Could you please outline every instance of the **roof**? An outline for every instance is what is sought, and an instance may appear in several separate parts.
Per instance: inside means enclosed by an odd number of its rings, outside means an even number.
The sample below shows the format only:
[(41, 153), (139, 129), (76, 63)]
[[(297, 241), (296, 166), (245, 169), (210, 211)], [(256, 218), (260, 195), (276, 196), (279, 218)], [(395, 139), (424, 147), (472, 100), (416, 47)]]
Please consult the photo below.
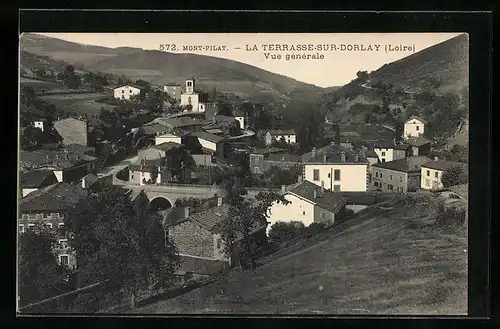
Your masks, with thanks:
[(392, 140), (388, 141), (378, 141), (374, 143), (374, 148), (391, 149), (395, 147), (394, 141)]
[(405, 124), (409, 121), (415, 119), (425, 124), (427, 124), (427, 121), (426, 121), (420, 117), (413, 115), (409, 117), (405, 122)]
[(65, 149), (68, 149), (70, 152), (84, 154), (90, 152), (94, 152), (95, 150), (93, 147), (80, 145), (81, 144), (72, 144), (65, 146)]
[(181, 148), (185, 145), (173, 142), (165, 142), (153, 146), (149, 148), (153, 148), (167, 152), (173, 149)]
[(21, 176), (20, 181), (22, 188), (38, 188), (42, 187), (44, 182), (48, 181), (50, 185), (58, 181), (52, 170), (46, 169), (41, 169), (37, 170), (32, 170), (25, 173)]
[(269, 156), (265, 159), (268, 161), (272, 161), (289, 162), (293, 162), (300, 163), (301, 161), (301, 157), (297, 155), (293, 154), (289, 154), (285, 153), (278, 154), (274, 153), (276, 154), (269, 154)]
[(225, 139), (224, 138), (204, 131), (198, 131), (191, 134), (191, 135), (211, 142), (218, 143)]
[(235, 110), (234, 108), (233, 115), (236, 117), (243, 117), (247, 115), (246, 111), (244, 111), (244, 110), (240, 108), (236, 108)]
[(170, 82), (165, 85), (167, 86), (182, 86), (182, 85), (177, 83), (171, 82)]
[(431, 143), (431, 141), (421, 136), (417, 136), (419, 137), (412, 137), (405, 140), (405, 144), (406, 143), (412, 146), (416, 146), (418, 147)]
[(281, 148), (273, 147), (268, 147), (266, 148), (254, 149), (249, 153), (254, 154), (264, 154), (281, 153), (286, 151), (286, 150)]
[(224, 130), (219, 129), (215, 128), (213, 129), (206, 129), (206, 132), (213, 134), (223, 134), (224, 132)]
[(394, 148), (396, 150), (407, 150), (410, 146), (409, 144), (403, 143), (397, 143)]
[(130, 83), (131, 84), (122, 85), (115, 88), (114, 89), (114, 90), (119, 89), (125, 87), (131, 87), (136, 88), (141, 90), (145, 88), (146, 87), (142, 86), (136, 84)]
[[(315, 184), (308, 181), (302, 181), (302, 182), (287, 192), (287, 193), (291, 193), (301, 197), (315, 204), (320, 207), (333, 213), (336, 213), (342, 209), (347, 203), (347, 199), (338, 193), (333, 192), (329, 190), (323, 190), (321, 193), (321, 188)], [(316, 191), (317, 198), (314, 198), (314, 191)]]
[(295, 135), (296, 133), (294, 129), (289, 129), (285, 130), (271, 130), (267, 132), (271, 135)]
[(80, 181), (84, 180), (90, 185), (92, 185), (100, 180), (99, 179), (95, 174), (90, 173), (81, 178)]
[(52, 167), (60, 169), (64, 169), (90, 162), (96, 161), (98, 158), (84, 154), (75, 153), (71, 152), (67, 149), (50, 150), (42, 149), (41, 150), (29, 151), (20, 150), (20, 159), (21, 165), (29, 165), (33, 168), (48, 167)]
[[(335, 144), (332, 144), (315, 151), (315, 155), (313, 157), (312, 152), (302, 155), (302, 161), (307, 164), (312, 163), (318, 164), (319, 163), (324, 163), (333, 164), (331, 163), (341, 164), (345, 163), (350, 164), (362, 164), (367, 163), (366, 159), (355, 152), (352, 151)], [(345, 155), (345, 161), (341, 161), (341, 155), (343, 152)], [(357, 161), (355, 160), (357, 155)]]
[(415, 157), (408, 157), (392, 161), (387, 162), (383, 162), (375, 164), (372, 167), (382, 168), (387, 169), (404, 172), (420, 171), (422, 165), (430, 160), (427, 156), (417, 156)]
[(180, 220), (181, 220), (185, 218), (186, 209), (187, 207), (179, 206), (181, 207), (173, 207), (163, 210), (159, 212), (160, 214), (163, 218), (163, 223), (165, 226), (169, 226), (173, 225)]
[(205, 211), (200, 212), (188, 217), (187, 220), (193, 221), (206, 229), (211, 232), (214, 232), (216, 225), (229, 215), (229, 211), (230, 207), (227, 203), (217, 207), (211, 208)]
[(22, 213), (39, 211), (40, 212), (47, 212), (67, 209), (87, 196), (87, 191), (82, 188), (80, 184), (76, 184), (74, 185), (62, 182), (42, 188), (29, 194), (20, 200), (20, 212)]
[(141, 166), (141, 159), (138, 160), (129, 165), (129, 170), (136, 171), (149, 172), (151, 171), (153, 167), (157, 167), (162, 165), (162, 159), (144, 159), (144, 164), (145, 165)]
[(153, 123), (151, 124), (147, 124), (140, 127), (140, 128), (144, 133), (148, 135), (153, 134), (155, 135), (159, 133), (166, 133), (170, 131), (172, 129), (158, 123)]
[(378, 158), (378, 156), (374, 150), (369, 149), (365, 151), (365, 156), (367, 157), (374, 158)]
[(423, 164), (422, 166), (427, 168), (439, 170), (443, 171), (450, 168), (458, 166), (466, 168), (467, 164), (459, 162), (455, 162), (443, 160), (432, 160)]
[(193, 118), (188, 116), (179, 116), (181, 117), (163, 118), (159, 118), (158, 117), (157, 122), (165, 126), (171, 127), (174, 128), (180, 127), (199, 126), (205, 125), (211, 122), (209, 122), (204, 119), (197, 118)]
[(215, 275), (223, 271), (227, 265), (227, 262), (219, 260), (212, 260), (193, 257), (185, 256), (180, 256), (180, 266), (183, 270), (197, 274), (206, 275)]

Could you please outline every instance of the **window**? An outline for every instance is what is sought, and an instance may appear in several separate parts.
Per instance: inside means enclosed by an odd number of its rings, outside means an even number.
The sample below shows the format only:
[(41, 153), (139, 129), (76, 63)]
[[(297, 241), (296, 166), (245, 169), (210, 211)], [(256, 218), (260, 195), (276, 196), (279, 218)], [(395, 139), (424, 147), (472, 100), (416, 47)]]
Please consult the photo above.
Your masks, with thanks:
[(402, 182), (402, 177), (400, 175), (399, 180), (399, 182)]
[(375, 177), (379, 177), (379, 173), (377, 172), (375, 172)]
[(53, 227), (52, 223), (46, 223), (46, 226), (50, 228), (51, 230)]
[(334, 190), (333, 188), (334, 192), (340, 192), (340, 185), (334, 185)]
[(331, 173), (328, 173), (328, 178), (331, 178)]
[(27, 220), (28, 219), (28, 215), (26, 214), (22, 214), (22, 218), (23, 220)]
[(303, 215), (305, 215), (305, 211), (303, 211)]
[(259, 167), (254, 167), (254, 173), (259, 173)]
[(221, 239), (219, 238), (218, 237), (216, 241), (217, 247), (217, 249), (220, 249), (221, 247)]
[(419, 126), (417, 124), (416, 129), (416, 131), (419, 131)]
[(384, 156), (385, 156), (385, 151), (383, 151), (381, 155)]
[(67, 249), (68, 247), (68, 240), (66, 239), (59, 239), (58, 242), (61, 249)]
[(431, 171), (427, 170), (427, 176), (430, 176), (430, 172)]
[(435, 174), (435, 178), (438, 178), (438, 172), (436, 170)]
[(64, 223), (59, 223), (58, 226), (59, 229), (62, 229), (64, 227)]
[(383, 158), (382, 157), (381, 162), (385, 163), (387, 161), (385, 160), (387, 159)]
[(340, 169), (335, 169), (334, 172), (334, 179), (335, 181), (339, 181), (340, 179)]
[(393, 175), (390, 175), (390, 180), (393, 180)]
[(381, 174), (380, 172), (380, 178), (384, 177), (383, 176), (382, 172)]
[(430, 180), (429, 179), (425, 179), (425, 186), (429, 187), (430, 185)]
[(69, 264), (69, 256), (67, 255), (59, 255), (59, 262), (61, 265), (68, 266)]
[(24, 226), (25, 225), (21, 224), (19, 226), (19, 233), (24, 233)]
[(378, 182), (375, 181), (374, 184), (375, 187), (378, 187), (379, 183), (378, 185)]
[(393, 189), (393, 185), (389, 184), (388, 185), (388, 189), (392, 191)]
[(28, 228), (32, 228), (36, 225), (34, 224), (30, 224), (32, 223), (28, 224)]
[(319, 181), (319, 169), (314, 169), (313, 172), (313, 180), (315, 181)]

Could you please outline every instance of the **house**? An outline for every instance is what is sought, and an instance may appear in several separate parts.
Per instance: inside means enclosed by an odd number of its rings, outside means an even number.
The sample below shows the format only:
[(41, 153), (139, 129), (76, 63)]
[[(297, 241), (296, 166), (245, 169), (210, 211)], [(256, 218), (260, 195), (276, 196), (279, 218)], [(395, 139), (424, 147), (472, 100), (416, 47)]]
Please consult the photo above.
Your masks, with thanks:
[(461, 167), (465, 170), (468, 170), (468, 166), (464, 163), (448, 161), (444, 160), (440, 160), (436, 157), (433, 161), (429, 161), (422, 165), (421, 170), (421, 183), (420, 187), (423, 189), (432, 190), (442, 189), (444, 187), (441, 180), (443, 174), (445, 170), (450, 169), (454, 167)]
[(183, 142), (183, 138), (189, 135), (189, 132), (178, 130), (176, 130), (169, 133), (164, 133), (155, 137), (155, 144), (157, 145), (165, 143), (171, 143), (182, 144)]
[(405, 139), (405, 143), (409, 145), (409, 151), (410, 156), (426, 156), (430, 155), (431, 147), (431, 141), (427, 139), (422, 136), (417, 136), (419, 137), (412, 137)]
[(195, 82), (194, 78), (186, 79), (185, 89), (185, 93), (181, 93), (180, 106), (191, 106), (191, 111), (196, 112), (205, 112), (205, 104), (208, 103), (208, 93), (202, 93), (196, 92), (195, 86)]
[(78, 154), (82, 154), (91, 156), (95, 156), (96, 152), (95, 151), (95, 147), (85, 146), (78, 144), (68, 144), (63, 148), (71, 153)]
[(154, 183), (158, 184), (162, 183), (162, 177), (164, 182), (168, 177), (163, 177), (166, 173), (165, 171), (164, 160), (159, 158), (153, 159), (146, 159), (142, 158), (129, 165), (129, 182), (133, 184), (141, 185), (145, 185), (148, 183)]
[(319, 150), (314, 149), (311, 153), (302, 156), (303, 168), (303, 174), (302, 178), (326, 189), (337, 192), (340, 191), (344, 192), (353, 191), (366, 191), (367, 189), (369, 174), (369, 164), (366, 158), (361, 157), (356, 153), (345, 149), (336, 144), (332, 144)]
[(263, 163), (263, 167), (264, 171), (268, 170), (272, 167), (278, 167), (282, 169), (289, 169), (295, 167), (299, 167), (301, 164), (301, 156), (285, 153), (276, 153), (274, 154), (269, 154), (266, 158), (265, 156)]
[(239, 108), (235, 110), (234, 109), (233, 117), (238, 121), (240, 129), (243, 130), (245, 129), (248, 123), (248, 117), (247, 113), (243, 110)]
[[(224, 249), (224, 242), (219, 232), (217, 225), (225, 218), (229, 215), (230, 207), (228, 204), (222, 204), (222, 198), (218, 198), (218, 206), (192, 215), (175, 223), (168, 227), (168, 239), (174, 243), (178, 249), (179, 256), (205, 260), (212, 262), (225, 262), (230, 268), (233, 257), (225, 254)], [(258, 239), (260, 238), (265, 239), (265, 224), (254, 229), (251, 233)]]
[(224, 143), (223, 145), (224, 138), (216, 135), (210, 134), (204, 131), (198, 131), (190, 134), (190, 135), (196, 137), (199, 143), (201, 144), (202, 148), (209, 150), (216, 154), (218, 157), (223, 158), (224, 152)]
[(272, 141), (277, 141), (281, 140), (287, 142), (285, 143), (294, 144), (296, 143), (296, 134), (295, 130), (291, 129), (288, 130), (272, 130), (267, 132), (265, 136), (265, 139), (266, 145), (270, 145), (274, 142)]
[(365, 156), (370, 165), (371, 166), (377, 163), (379, 163), (379, 158), (377, 153), (372, 149), (367, 149), (369, 150), (363, 151), (365, 152)]
[(273, 203), (268, 213), (268, 224), (266, 232), (268, 234), (273, 225), (277, 222), (286, 222), (295, 221), (302, 222), (306, 227), (313, 223), (326, 223), (330, 225), (335, 222), (335, 216), (347, 205), (347, 199), (339, 194), (317, 186), (317, 185), (308, 181), (303, 181), (295, 184), (287, 191), (282, 191), (285, 199), (292, 202), (286, 205), (279, 203)]
[(42, 150), (28, 151), (20, 150), (20, 163), (21, 171), (26, 169), (24, 168), (35, 169), (48, 169), (52, 171), (59, 182), (75, 182), (89, 173), (97, 171), (98, 165), (98, 159), (90, 155), (69, 152), (69, 149), (51, 150)]
[(374, 151), (378, 157), (380, 162), (388, 162), (406, 157), (406, 150), (401, 148), (393, 141), (379, 141), (374, 144)]
[(68, 240), (59, 230), (64, 226), (64, 222), (70, 208), (88, 195), (89, 191), (77, 184), (57, 183), (42, 188), (29, 194), (20, 200), (19, 209), (19, 219), (18, 221), (19, 233), (23, 233), (38, 222), (42, 223), (52, 229), (57, 233), (59, 245), (55, 249), (59, 263), (72, 268), (76, 268), (76, 259), (75, 255), (68, 247)]
[(149, 160), (165, 158), (167, 155), (167, 153), (173, 150), (184, 148), (184, 145), (174, 142), (164, 142), (159, 144), (139, 150), (138, 151), (138, 158), (148, 159)]
[(134, 85), (124, 85), (126, 86), (121, 86), (114, 89), (114, 98), (117, 99), (126, 100), (130, 100), (133, 96), (140, 95), (141, 93), (142, 88), (138, 86)]
[(415, 157), (409, 157), (387, 162), (378, 163), (371, 166), (371, 179), (375, 189), (385, 192), (411, 192), (417, 190), (420, 186), (421, 166), (430, 160), (427, 156), (417, 156)]
[(77, 144), (87, 146), (91, 144), (89, 136), (90, 128), (87, 121), (77, 119), (73, 118), (67, 118), (54, 122), (53, 127), (62, 138), (64, 140), (62, 141), (63, 145)]
[(48, 128), (48, 120), (46, 119), (37, 119), (33, 121), (33, 125), (34, 127), (39, 129), (43, 132), (44, 131)]
[(164, 92), (168, 94), (171, 98), (176, 100), (176, 101), (180, 102), (181, 98), (182, 91), (182, 87), (180, 84), (174, 83), (168, 83), (168, 84), (164, 86)]
[(20, 176), (20, 185), (22, 189), (22, 198), (29, 194), (41, 188), (57, 183), (58, 181), (52, 170), (44, 169), (36, 169), (27, 172)]
[(147, 136), (159, 136), (167, 133), (171, 131), (171, 128), (158, 123), (149, 123), (139, 127), (139, 130)]
[(425, 120), (417, 116), (412, 116), (406, 120), (404, 124), (404, 128), (403, 137), (404, 139), (412, 137), (417, 137), (423, 135), (424, 133), (425, 126), (427, 123)]
[(97, 191), (95, 190), (99, 188), (99, 183), (100, 181), (97, 175), (91, 173), (81, 178), (80, 182), (83, 189), (87, 189), (91, 191)]

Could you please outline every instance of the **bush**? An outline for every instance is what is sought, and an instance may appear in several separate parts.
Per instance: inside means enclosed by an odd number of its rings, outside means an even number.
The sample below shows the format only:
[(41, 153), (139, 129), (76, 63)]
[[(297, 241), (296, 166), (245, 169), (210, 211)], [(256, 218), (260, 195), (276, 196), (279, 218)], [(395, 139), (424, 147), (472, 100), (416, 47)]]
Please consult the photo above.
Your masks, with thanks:
[(316, 223), (317, 222), (313, 223), (303, 229), (301, 235), (306, 238), (310, 238), (322, 232), (326, 229), (327, 225), (327, 224), (322, 222)]
[(465, 209), (463, 209), (452, 207), (446, 207), (441, 203), (438, 208), (438, 212), (436, 220), (436, 224), (442, 227), (459, 227), (464, 225), (466, 217), (466, 213)]
[(335, 223), (338, 224), (343, 222), (354, 216), (354, 211), (350, 209), (343, 208), (335, 217)]
[(447, 188), (448, 187), (461, 184), (464, 184), (468, 182), (468, 174), (466, 170), (461, 166), (454, 166), (454, 167), (447, 169), (443, 172), (441, 180), (443, 184), (443, 186)]
[(271, 228), (269, 234), (269, 238), (271, 242), (282, 243), (289, 241), (301, 235), (305, 227), (303, 223), (296, 221), (289, 222), (276, 222)]

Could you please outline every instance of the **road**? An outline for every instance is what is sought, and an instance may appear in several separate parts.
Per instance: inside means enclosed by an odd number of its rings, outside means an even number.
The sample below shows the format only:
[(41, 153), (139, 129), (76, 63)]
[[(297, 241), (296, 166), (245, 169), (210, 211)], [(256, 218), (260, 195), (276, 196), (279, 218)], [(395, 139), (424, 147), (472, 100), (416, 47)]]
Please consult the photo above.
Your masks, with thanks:
[(102, 168), (98, 173), (98, 177), (103, 177), (112, 176), (116, 175), (119, 171), (125, 168), (131, 164), (132, 163), (138, 160), (138, 156), (136, 155), (123, 160), (117, 164), (110, 166)]

